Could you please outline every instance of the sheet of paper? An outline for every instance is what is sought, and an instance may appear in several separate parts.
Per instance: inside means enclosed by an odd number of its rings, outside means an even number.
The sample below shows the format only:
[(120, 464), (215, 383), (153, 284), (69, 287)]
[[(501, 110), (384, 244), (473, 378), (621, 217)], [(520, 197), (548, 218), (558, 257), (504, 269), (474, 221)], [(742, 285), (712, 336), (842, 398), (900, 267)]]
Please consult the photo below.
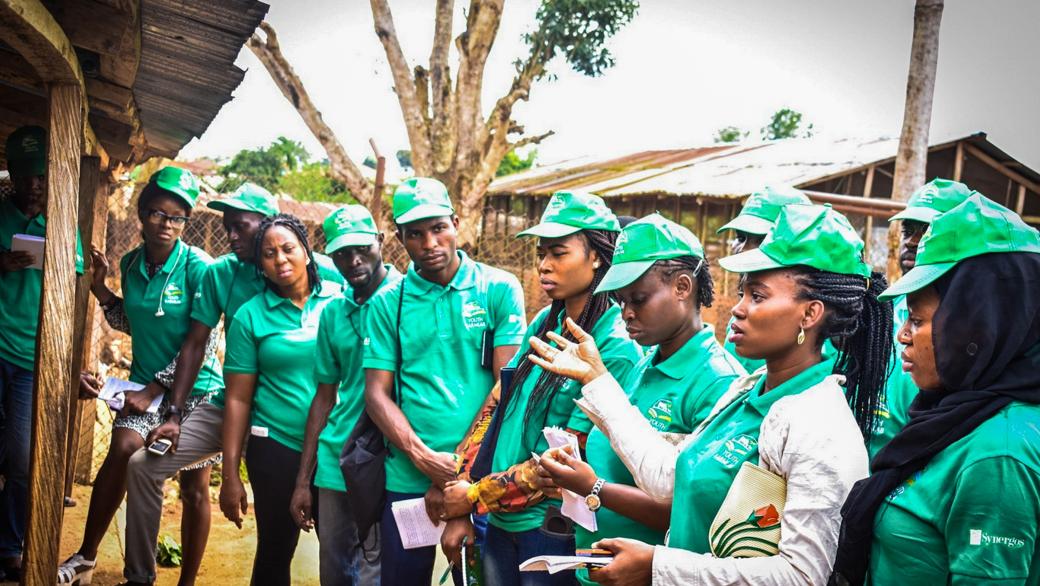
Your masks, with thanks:
[[(595, 513), (589, 509), (584, 500), (585, 495), (578, 495), (566, 489), (562, 490), (563, 502), (561, 509), (561, 513), (570, 518), (588, 531), (593, 532), (597, 531), (597, 523)], [(572, 454), (577, 460), (581, 459), (578, 441), (575, 435), (558, 427), (544, 427), (543, 432), (550, 448), (561, 448), (569, 445), (572, 449)]]
[(543, 571), (553, 574), (563, 571), (578, 569), (591, 566), (604, 566), (613, 561), (613, 557), (564, 556), (543, 555), (534, 557), (522, 562), (519, 566), (520, 572), (528, 572)]
[(43, 266), (45, 238), (21, 233), (12, 235), (11, 251), (22, 251), (30, 253), (34, 258), (34, 262), (27, 267), (42, 270)]
[[(138, 391), (145, 388), (146, 386), (113, 377), (107, 377), (103, 386), (99, 393), (99, 399), (105, 401), (113, 411), (122, 411), (125, 400), (125, 392), (131, 391)], [(148, 407), (147, 412), (156, 414), (162, 401), (164, 395), (158, 395)]]
[(410, 549), (438, 545), (446, 525), (442, 522), (434, 525), (427, 514), (423, 498), (393, 502), (391, 508), (401, 539), (403, 549)]

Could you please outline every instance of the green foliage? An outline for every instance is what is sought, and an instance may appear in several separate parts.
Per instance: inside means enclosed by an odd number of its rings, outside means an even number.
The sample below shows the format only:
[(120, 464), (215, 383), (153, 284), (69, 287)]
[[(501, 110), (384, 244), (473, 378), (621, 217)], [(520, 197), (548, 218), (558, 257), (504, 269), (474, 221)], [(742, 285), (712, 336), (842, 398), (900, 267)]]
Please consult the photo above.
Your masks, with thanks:
[(728, 143), (737, 142), (748, 137), (749, 136), (749, 132), (735, 126), (728, 126), (718, 130), (714, 139), (714, 143)]
[(281, 136), (267, 147), (241, 150), (220, 171), (225, 178), (216, 190), (225, 193), (235, 190), (243, 183), (249, 181), (273, 191), (277, 190), (279, 181), (285, 173), (295, 171), (307, 162), (309, 155), (301, 144)]
[(532, 149), (526, 156), (522, 157), (515, 152), (515, 150), (510, 150), (501, 161), (496, 172), (496, 177), (500, 177), (526, 170), (532, 167), (537, 156), (537, 149)]
[(316, 201), (334, 203), (357, 203), (344, 184), (330, 177), (327, 163), (325, 161), (305, 164), (298, 170), (287, 173), (281, 177), (278, 186), (278, 191), (288, 194), (298, 201)]
[(572, 69), (587, 76), (598, 76), (614, 65), (615, 59), (605, 45), (607, 41), (632, 20), (640, 6), (638, 0), (542, 0), (536, 15), (539, 27), (536, 32), (523, 35), (532, 55), (542, 55), (546, 63), (559, 54), (563, 56)]
[(803, 133), (799, 136), (799, 129), (803, 116), (800, 112), (795, 111), (789, 108), (782, 108), (773, 114), (772, 118), (768, 124), (760, 130), (763, 140), (773, 140), (798, 137), (798, 136), (807, 137), (812, 136), (813, 132), (813, 125), (810, 123)]
[(161, 566), (166, 567), (177, 567), (181, 566), (182, 560), (182, 550), (180, 545), (171, 535), (165, 534), (159, 542), (156, 558), (157, 563)]
[(411, 150), (398, 150), (396, 153), (396, 157), (400, 166), (403, 168), (411, 168), (413, 167), (412, 163)]

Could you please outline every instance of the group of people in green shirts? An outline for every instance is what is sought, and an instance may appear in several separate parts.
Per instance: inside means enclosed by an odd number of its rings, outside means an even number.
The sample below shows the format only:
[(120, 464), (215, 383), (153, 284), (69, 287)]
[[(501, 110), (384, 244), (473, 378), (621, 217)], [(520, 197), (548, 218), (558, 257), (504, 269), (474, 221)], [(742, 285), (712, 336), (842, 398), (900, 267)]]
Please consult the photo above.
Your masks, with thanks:
[[(407, 179), (392, 197), (395, 233), (412, 261), (404, 275), (382, 260), (383, 235), (362, 206), (343, 206), (324, 220), (325, 255), (313, 251), (306, 226), (278, 209), (278, 200), (254, 184), (206, 205), (222, 212), (231, 252), (215, 260), (179, 239), (200, 191), (191, 172), (168, 166), (155, 173), (137, 200), (143, 242), (120, 260), (121, 298), (107, 287), (105, 255), (92, 248), (92, 288), (111, 326), (132, 336), (131, 380), (144, 388), (127, 394), (92, 495), (82, 546), (58, 568), (58, 584), (90, 584), (101, 538), (126, 494), (126, 583), (152, 584), (165, 480), (181, 472), (183, 584), (194, 583), (209, 532), (208, 465), (223, 459), (220, 510), (239, 527), (251, 507), (239, 465), (245, 459), (258, 537), (251, 582), (286, 585), (300, 530), (317, 530), (322, 584), (431, 584), (436, 547), (404, 549), (393, 504), (420, 498), (431, 521), (444, 524), (441, 545), (457, 584), (476, 563), (485, 584), (741, 584), (1040, 583), (1037, 530), (1040, 498), (1040, 234), (1011, 211), (958, 182), (937, 178), (916, 191), (900, 214), (902, 278), (890, 285), (863, 260), (863, 242), (845, 216), (789, 187), (766, 188), (749, 196), (740, 214), (720, 230), (735, 234), (730, 254), (716, 262), (739, 277), (739, 297), (721, 343), (700, 312), (714, 303), (714, 286), (705, 249), (691, 231), (655, 213), (624, 225), (597, 195), (559, 191), (549, 200), (540, 222), (517, 235), (537, 241), (539, 285), (552, 302), (527, 323), (522, 286), (513, 274), (471, 259), (457, 244), (458, 219), (445, 186), (430, 178)], [(42, 134), (12, 134), (6, 150), (15, 193), (0, 203), (0, 380), (6, 484), (0, 499), (0, 563), (14, 574), (21, 554), (35, 329), (40, 274), (21, 253), (10, 252), (13, 234), (44, 234)], [(363, 410), (387, 440), (385, 500), (377, 530), (359, 532), (338, 457)], [(518, 571), (521, 563), (538, 555), (575, 555), (593, 548), (610, 563), (555, 574)], [(562, 499), (575, 497), (596, 522), (576, 522), (563, 512)], [(572, 434), (577, 449), (550, 447), (548, 427)], [(144, 449), (162, 438), (173, 445), (162, 457)], [(221, 321), (227, 338), (223, 364), (216, 358)], [(98, 382), (84, 375), (80, 393), (96, 396)]]

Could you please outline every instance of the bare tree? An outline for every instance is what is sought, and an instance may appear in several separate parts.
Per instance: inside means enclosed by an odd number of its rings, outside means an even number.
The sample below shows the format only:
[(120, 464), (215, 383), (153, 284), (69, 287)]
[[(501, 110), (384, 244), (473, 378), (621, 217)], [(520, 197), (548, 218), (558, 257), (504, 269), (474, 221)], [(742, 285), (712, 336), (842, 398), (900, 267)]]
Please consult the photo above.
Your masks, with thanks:
[[(892, 199), (906, 201), (915, 189), (925, 182), (926, 165), (928, 154), (928, 145), (938, 54), (940, 25), (945, 0), (917, 0), (914, 15), (914, 27), (906, 94), (904, 117), (895, 165)], [(891, 225), (888, 234), (889, 252), (887, 270), (890, 279), (900, 275), (898, 257), (899, 231), (898, 225)]]
[[(370, 0), (376, 33), (387, 57), (411, 148), (412, 165), (417, 175), (435, 177), (447, 184), (461, 218), (460, 236), (463, 243), (475, 243), (485, 194), (503, 157), (513, 149), (540, 142), (554, 133), (550, 130), (529, 135), (513, 116), (515, 103), (528, 100), (533, 84), (550, 76), (549, 66), (554, 57), (561, 55), (574, 70), (590, 76), (600, 75), (615, 62), (604, 44), (631, 20), (638, 8), (638, 0), (542, 0), (536, 15), (537, 29), (525, 36), (529, 54), (515, 62), (516, 69), (510, 89), (485, 114), (481, 98), (486, 62), (499, 30), (504, 0), (470, 0), (464, 30), (453, 39), (459, 56), (454, 72), (448, 58), (454, 32), (455, 0), (436, 0), (433, 40), (428, 66), (410, 66), (401, 47), (388, 0)], [(332, 176), (346, 184), (360, 203), (372, 207), (372, 189), (320, 114), (281, 51), (275, 32), (268, 23), (260, 24), (266, 39), (255, 33), (248, 44), (327, 152)]]

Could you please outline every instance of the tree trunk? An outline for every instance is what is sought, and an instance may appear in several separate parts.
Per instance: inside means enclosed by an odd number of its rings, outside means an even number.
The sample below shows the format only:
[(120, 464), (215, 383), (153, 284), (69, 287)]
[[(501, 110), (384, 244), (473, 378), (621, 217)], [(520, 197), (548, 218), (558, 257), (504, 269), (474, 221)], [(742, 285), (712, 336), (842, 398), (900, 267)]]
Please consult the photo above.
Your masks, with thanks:
[[(892, 200), (906, 201), (914, 190), (925, 182), (929, 134), (937, 63), (940, 25), (944, 4), (944, 0), (917, 0), (914, 15), (914, 28), (907, 85), (904, 117), (894, 172)], [(894, 223), (889, 226), (888, 240), (889, 248), (887, 271), (890, 282), (900, 275), (898, 257), (900, 230), (898, 224)]]

